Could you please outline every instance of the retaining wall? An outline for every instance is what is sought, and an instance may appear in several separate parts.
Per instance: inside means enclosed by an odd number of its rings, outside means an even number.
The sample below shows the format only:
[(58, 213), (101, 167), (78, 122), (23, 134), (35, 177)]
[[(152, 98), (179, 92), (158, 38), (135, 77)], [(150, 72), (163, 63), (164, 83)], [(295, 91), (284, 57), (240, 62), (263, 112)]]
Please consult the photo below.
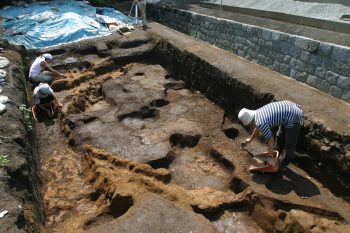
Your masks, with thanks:
[(297, 36), (237, 22), (199, 14), (162, 5), (154, 4), (148, 4), (147, 9), (147, 17), (159, 23), (193, 37), (223, 49), (269, 69), (290, 77), (345, 101), (350, 103), (350, 80), (349, 76), (350, 70), (350, 48), (314, 40), (309, 38)]

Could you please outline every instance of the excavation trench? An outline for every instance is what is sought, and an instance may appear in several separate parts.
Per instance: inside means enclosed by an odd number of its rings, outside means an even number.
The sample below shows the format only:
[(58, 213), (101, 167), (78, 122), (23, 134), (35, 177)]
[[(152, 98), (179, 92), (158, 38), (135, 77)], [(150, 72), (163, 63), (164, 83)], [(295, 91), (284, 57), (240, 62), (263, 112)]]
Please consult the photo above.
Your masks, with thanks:
[[(274, 94), (262, 91), (234, 78), (222, 67), (207, 60), (205, 56), (243, 60), (213, 47), (201, 52), (201, 56), (189, 50), (188, 43), (195, 49), (206, 44), (178, 34), (174, 43), (174, 32), (155, 24), (152, 29), (158, 33), (137, 30), (128, 38), (114, 36), (41, 50), (32, 51), (32, 57), (42, 52), (51, 52), (56, 58), (52, 67), (67, 74), (67, 79), (55, 78), (50, 85), (64, 105), (61, 109), (53, 103), (57, 115), (52, 119), (43, 113), (36, 111), (38, 120), (35, 124), (39, 162), (39, 172), (46, 219), (45, 228), (53, 232), (121, 232), (128, 228), (130, 232), (256, 232), (283, 231), (292, 229), (335, 229), (337, 233), (347, 229), (350, 217), (346, 202), (332, 194), (318, 181), (309, 177), (306, 172), (293, 165), (284, 173), (267, 174), (249, 172), (250, 164), (263, 164), (254, 159), (253, 155), (267, 150), (265, 144), (257, 140), (244, 148), (242, 143), (252, 130), (237, 123), (236, 114), (242, 106), (258, 107), (275, 99)], [(318, 132), (309, 130), (314, 123), (310, 118), (301, 137), (307, 145)], [(310, 146), (300, 145), (296, 162), (304, 158), (312, 158), (312, 153), (317, 153), (318, 145), (306, 152), (301, 150)], [(345, 178), (340, 192), (347, 198), (348, 186)], [(344, 148), (345, 140), (340, 140), (337, 150)], [(333, 132), (323, 131), (324, 135), (331, 137)], [(67, 57), (75, 58), (66, 62)], [(255, 65), (255, 69), (262, 69)]]

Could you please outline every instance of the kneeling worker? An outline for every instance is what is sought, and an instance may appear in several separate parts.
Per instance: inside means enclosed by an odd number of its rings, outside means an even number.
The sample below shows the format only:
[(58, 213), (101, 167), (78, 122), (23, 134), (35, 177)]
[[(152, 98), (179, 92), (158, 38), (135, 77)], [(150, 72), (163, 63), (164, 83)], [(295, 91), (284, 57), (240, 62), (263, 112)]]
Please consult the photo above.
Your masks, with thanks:
[[(52, 108), (51, 111), (45, 108), (43, 105), (49, 105), (50, 103), (53, 99), (57, 102), (58, 106), (63, 107), (63, 104), (60, 103), (53, 91), (48, 84), (40, 83), (34, 90), (33, 94), (34, 98), (34, 102), (35, 106), (37, 109), (39, 108), (47, 112), (47, 113), (51, 118), (53, 114)], [(34, 116), (36, 115), (33, 112)], [(50, 107), (51, 109), (51, 104)]]
[(50, 67), (48, 63), (49, 63), (52, 61), (52, 57), (50, 54), (46, 53), (36, 58), (31, 67), (29, 73), (29, 79), (34, 82), (47, 82), (51, 80), (52, 78), (51, 76), (46, 74), (46, 75), (42, 73), (42, 70), (45, 69), (59, 76), (67, 78), (66, 77), (64, 74), (62, 74)]
[[(253, 139), (257, 137), (260, 131), (268, 142), (268, 153), (267, 166), (275, 166), (275, 163), (273, 159), (273, 151), (274, 149), (280, 152), (281, 154), (284, 149), (286, 153), (281, 157), (279, 170), (284, 171), (291, 161), (294, 156), (298, 137), (302, 122), (303, 113), (299, 105), (289, 101), (280, 101), (278, 102), (270, 103), (256, 110), (249, 110), (245, 108), (241, 109), (238, 115), (239, 120), (245, 125), (255, 125), (255, 128), (250, 138), (246, 139), (246, 143), (250, 143)], [(280, 126), (276, 135), (276, 145), (271, 129), (273, 126)]]

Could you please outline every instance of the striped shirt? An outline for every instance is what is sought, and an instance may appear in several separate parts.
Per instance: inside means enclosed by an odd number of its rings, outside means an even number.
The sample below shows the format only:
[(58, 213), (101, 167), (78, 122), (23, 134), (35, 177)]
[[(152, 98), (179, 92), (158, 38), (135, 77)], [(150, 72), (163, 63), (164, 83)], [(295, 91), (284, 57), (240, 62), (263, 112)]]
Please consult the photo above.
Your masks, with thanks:
[(303, 113), (301, 109), (300, 110), (300, 105), (294, 103), (290, 101), (280, 101), (278, 102), (270, 103), (256, 110), (255, 119), (255, 125), (258, 130), (262, 133), (266, 140), (268, 140), (272, 137), (272, 133), (271, 128), (275, 126), (283, 125), (287, 128), (293, 128), (294, 126), (293, 122), (297, 122), (302, 125), (302, 121)]

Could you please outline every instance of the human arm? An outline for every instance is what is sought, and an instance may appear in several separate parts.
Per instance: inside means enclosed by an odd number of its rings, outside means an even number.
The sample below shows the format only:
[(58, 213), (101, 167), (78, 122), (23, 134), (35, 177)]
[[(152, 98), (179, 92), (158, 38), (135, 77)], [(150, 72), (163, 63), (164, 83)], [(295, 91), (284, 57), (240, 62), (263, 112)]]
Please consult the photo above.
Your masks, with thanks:
[(59, 102), (59, 101), (55, 94), (52, 92), (51, 94), (57, 103), (59, 107), (63, 107), (63, 104)]
[(60, 73), (49, 66), (47, 62), (46, 61), (42, 61), (41, 66), (47, 70), (53, 73), (66, 78), (66, 76), (64, 74)]
[(259, 133), (259, 130), (256, 128), (255, 128), (250, 138), (246, 139), (246, 143), (250, 143), (253, 139), (257, 137)]
[[(36, 108), (38, 108), (42, 109), (42, 110), (47, 112), (47, 114), (51, 117), (53, 113), (51, 113), (53, 112), (49, 110), (42, 105), (47, 105), (52, 109), (50, 104), (46, 103), (47, 104), (42, 104), (38, 103), (40, 104), (35, 104)], [(34, 118), (36, 121), (35, 115), (34, 113)]]
[[(271, 138), (267, 140), (268, 148), (268, 156), (273, 156), (273, 150), (275, 142), (275, 141), (273, 137), (269, 137)], [(275, 162), (273, 158), (272, 157), (268, 157), (267, 160), (267, 165), (269, 166), (273, 166), (271, 167), (275, 166)]]

